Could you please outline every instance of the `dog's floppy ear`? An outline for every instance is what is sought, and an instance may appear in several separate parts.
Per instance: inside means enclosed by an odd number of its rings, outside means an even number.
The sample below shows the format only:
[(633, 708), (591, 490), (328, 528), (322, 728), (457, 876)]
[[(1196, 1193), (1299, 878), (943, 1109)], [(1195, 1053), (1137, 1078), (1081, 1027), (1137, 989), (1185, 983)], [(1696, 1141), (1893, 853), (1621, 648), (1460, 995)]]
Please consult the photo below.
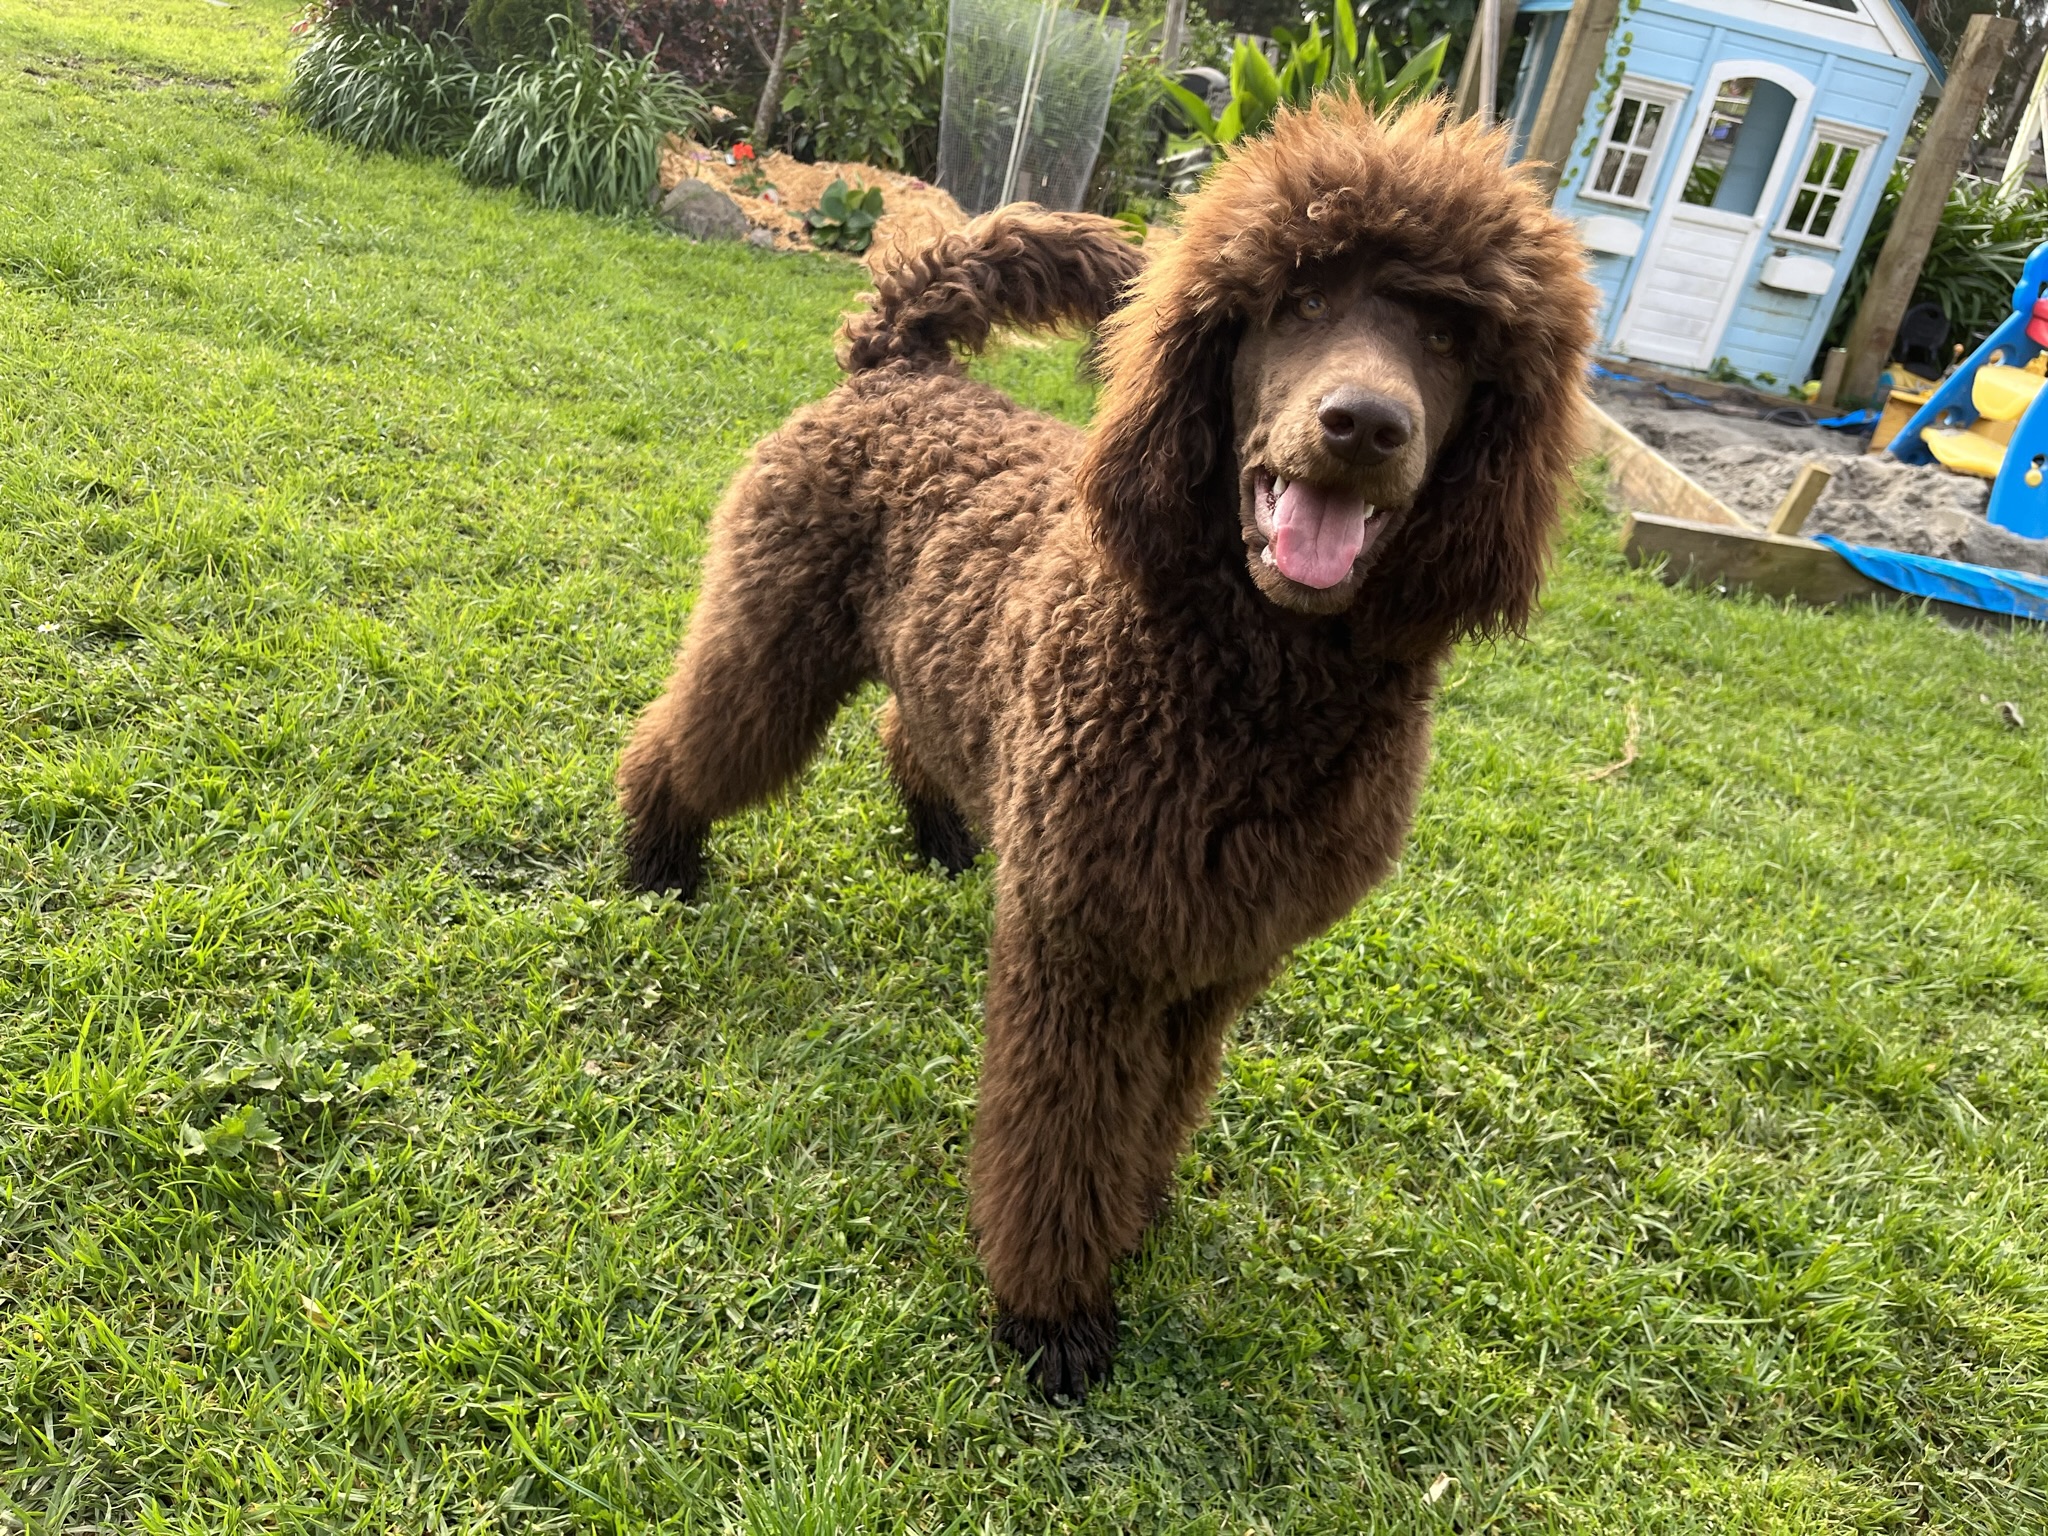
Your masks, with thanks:
[(1390, 548), (1370, 589), (1380, 624), (1394, 630), (1430, 629), (1430, 640), (1519, 632), (1531, 617), (1581, 436), (1581, 393), (1576, 368), (1567, 363), (1535, 394), (1511, 393), (1499, 383), (1478, 384), (1396, 548)]
[(1231, 432), (1230, 365), (1240, 328), (1226, 317), (1204, 317), (1177, 300), (1166, 270), (1170, 257), (1148, 270), (1131, 302), (1104, 326), (1102, 360), (1107, 380), (1077, 476), (1096, 542), (1127, 577), (1139, 581), (1187, 556), (1198, 542), (1198, 508), (1208, 481), (1222, 466)]

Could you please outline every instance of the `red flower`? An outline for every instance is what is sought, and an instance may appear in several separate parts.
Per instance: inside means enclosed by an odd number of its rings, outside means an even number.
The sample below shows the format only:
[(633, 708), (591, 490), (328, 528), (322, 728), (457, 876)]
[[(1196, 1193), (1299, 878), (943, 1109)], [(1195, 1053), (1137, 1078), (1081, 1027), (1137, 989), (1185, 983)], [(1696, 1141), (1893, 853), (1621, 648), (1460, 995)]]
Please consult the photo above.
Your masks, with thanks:
[(742, 141), (733, 146), (732, 154), (736, 160), (750, 160), (756, 157), (754, 149), (748, 144)]

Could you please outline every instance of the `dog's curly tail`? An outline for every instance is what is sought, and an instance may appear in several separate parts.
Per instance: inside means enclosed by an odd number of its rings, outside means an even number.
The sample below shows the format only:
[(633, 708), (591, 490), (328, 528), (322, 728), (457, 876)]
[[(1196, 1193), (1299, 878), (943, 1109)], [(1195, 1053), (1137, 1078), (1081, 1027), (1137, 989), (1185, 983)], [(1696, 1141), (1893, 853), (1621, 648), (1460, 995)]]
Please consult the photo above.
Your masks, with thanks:
[(1094, 326), (1120, 306), (1127, 286), (1143, 267), (1144, 258), (1121, 223), (1095, 215), (1053, 212), (1028, 204), (1014, 204), (982, 216), (881, 276), (868, 311), (849, 317), (842, 332), (839, 358), (847, 372), (858, 372), (894, 362), (934, 365), (951, 361), (953, 346), (977, 352), (997, 325), (1038, 329), (1070, 324)]

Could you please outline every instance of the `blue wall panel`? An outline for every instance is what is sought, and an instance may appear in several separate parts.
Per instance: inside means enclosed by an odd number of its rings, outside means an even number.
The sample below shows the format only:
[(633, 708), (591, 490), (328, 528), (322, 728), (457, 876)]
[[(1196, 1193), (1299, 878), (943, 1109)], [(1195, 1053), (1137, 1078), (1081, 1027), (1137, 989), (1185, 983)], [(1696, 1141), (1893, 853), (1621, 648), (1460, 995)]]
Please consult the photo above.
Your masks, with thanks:
[[(1630, 51), (1624, 63), (1628, 73), (1680, 84), (1690, 84), (1698, 74), (1715, 25), (1709, 18), (1696, 21), (1660, 12), (1648, 4), (1621, 27), (1629, 36)], [(1606, 68), (1610, 72), (1614, 62), (1612, 46)], [(1595, 100), (1605, 94), (1596, 87)]]
[(1909, 110), (1917, 103), (1924, 71), (1902, 64), (1880, 65), (1847, 58), (1837, 60), (1831, 78), (1829, 99), (1822, 116), (1882, 131), (1889, 129), (1902, 108)]

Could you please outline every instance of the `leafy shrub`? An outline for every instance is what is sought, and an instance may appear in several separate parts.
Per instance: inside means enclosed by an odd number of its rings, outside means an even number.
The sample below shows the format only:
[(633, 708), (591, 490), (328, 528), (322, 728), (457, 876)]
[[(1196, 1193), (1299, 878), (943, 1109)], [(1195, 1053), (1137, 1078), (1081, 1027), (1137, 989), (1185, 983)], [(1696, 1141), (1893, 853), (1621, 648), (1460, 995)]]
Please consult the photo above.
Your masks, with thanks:
[[(1440, 39), (1446, 40), (1449, 51), (1462, 57), (1474, 29), (1477, 13), (1476, 0), (1380, 0), (1367, 6), (1367, 20), (1381, 41), (1388, 67), (1398, 71)], [(1503, 29), (1501, 72), (1504, 87), (1511, 85), (1520, 55), (1519, 44)]]
[(1361, 46), (1350, 0), (1332, 0), (1331, 34), (1325, 37), (1318, 18), (1310, 18), (1304, 31), (1276, 28), (1276, 38), (1289, 49), (1288, 59), (1277, 74), (1262, 53), (1249, 42), (1239, 43), (1233, 55), (1230, 74), (1232, 99), (1220, 117), (1213, 117), (1203, 99), (1175, 83), (1165, 89), (1180, 107), (1194, 135), (1219, 146), (1263, 130), (1282, 105), (1305, 106), (1318, 92), (1334, 87), (1351, 87), (1365, 102), (1382, 109), (1430, 94), (1437, 88), (1448, 39), (1442, 36), (1415, 54), (1390, 78), (1376, 38), (1368, 32)]
[(309, 46), (294, 59), (288, 79), (288, 104), (308, 125), (367, 150), (452, 154), (467, 141), (489, 97), (493, 84), (455, 40), (441, 33), (428, 38), (348, 21), (318, 27)]
[(945, 10), (942, 0), (813, 0), (801, 14), (802, 38), (789, 49), (789, 84), (783, 98), (793, 146), (825, 159), (866, 161), (927, 176), (934, 174), (945, 40)]
[(498, 90), (459, 158), (462, 173), (476, 181), (520, 185), (546, 205), (617, 214), (643, 205), (657, 175), (661, 144), (668, 131), (689, 131), (702, 109), (701, 99), (646, 57), (634, 59), (611, 54), (578, 37), (564, 37), (551, 57), (514, 64), (501, 73)]
[(293, 31), (332, 29), (352, 24), (384, 30), (408, 32), (422, 40), (458, 33), (465, 23), (468, 0), (314, 0), (305, 17)]
[(1098, 212), (1117, 213), (1138, 198), (1159, 191), (1158, 160), (1164, 141), (1158, 122), (1158, 108), (1167, 100), (1166, 81), (1156, 48), (1145, 52), (1128, 51), (1112, 89), (1101, 141), (1084, 206)]
[[(1950, 321), (1950, 339), (1972, 349), (2010, 313), (2012, 293), (2027, 254), (2048, 238), (2048, 193), (2035, 188), (2009, 200), (2000, 197), (1997, 183), (1964, 176), (1950, 186), (1939, 224), (1910, 302), (1938, 302)], [(1857, 254), (1823, 346), (1842, 346), (1868, 284), (1907, 182), (1910, 166), (1902, 161), (1892, 167), (1880, 203)]]
[(613, 51), (653, 56), (664, 67), (709, 98), (751, 120), (773, 48), (779, 16), (779, 0), (587, 0), (596, 40)]
[(583, 0), (469, 0), (465, 22), (471, 37), (488, 60), (502, 64), (524, 59), (545, 57), (554, 51), (557, 37), (589, 37), (591, 29), (590, 17)]
[[(1110, 13), (1129, 20), (1131, 31), (1105, 119), (1104, 130), (1084, 207), (1112, 215), (1136, 207), (1141, 215), (1157, 213), (1168, 197), (1160, 162), (1170, 134), (1181, 126), (1178, 108), (1168, 108), (1165, 84), (1168, 74), (1161, 64), (1164, 0), (1126, 0), (1111, 5)], [(1226, 66), (1231, 52), (1232, 24), (1210, 18), (1198, 0), (1187, 0), (1183, 41), (1173, 72), (1199, 66)]]
[(804, 218), (814, 246), (860, 254), (870, 246), (874, 227), (883, 210), (883, 190), (879, 187), (851, 188), (842, 177), (829, 185), (821, 195), (819, 206), (806, 212)]

